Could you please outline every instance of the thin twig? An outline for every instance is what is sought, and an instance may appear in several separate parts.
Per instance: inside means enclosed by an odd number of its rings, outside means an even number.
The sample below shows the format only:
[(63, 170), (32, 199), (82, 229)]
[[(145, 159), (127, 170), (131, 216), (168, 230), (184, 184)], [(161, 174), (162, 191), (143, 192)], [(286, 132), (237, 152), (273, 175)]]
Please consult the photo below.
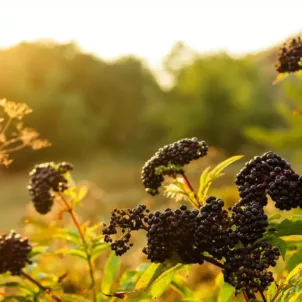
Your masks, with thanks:
[(260, 291), (260, 294), (264, 302), (268, 302), (267, 301), (264, 295), (263, 291)]
[(88, 249), (88, 245), (86, 241), (85, 236), (80, 223), (73, 209), (65, 197), (60, 191), (58, 194), (66, 207), (67, 212), (69, 213), (75, 225), (78, 230), (82, 240), (86, 255), (89, 268), (89, 270), (91, 281), (91, 287), (93, 295), (93, 301), (96, 302), (97, 300), (97, 295), (95, 285), (95, 280), (93, 268), (91, 259), (91, 255)]
[(10, 125), (10, 124), (12, 120), (12, 119), (10, 116), (2, 130), (1, 131), (0, 135), (1, 134), (2, 135), (3, 133), (4, 135), (6, 131)]
[(54, 301), (59, 302), (64, 302), (61, 299), (52, 293), (50, 288), (48, 287), (43, 286), (40, 282), (31, 277), (30, 275), (23, 271), (21, 273), (22, 277), (23, 276), (28, 280), (34, 284), (42, 291), (48, 294)]
[(250, 302), (250, 300), (246, 292), (247, 291), (243, 291), (243, 295), (245, 299), (246, 302)]
[(191, 193), (193, 193), (195, 200), (190, 199), (194, 206), (198, 208), (200, 207), (198, 201), (197, 195), (195, 191), (194, 190), (194, 189), (191, 184), (184, 172), (182, 172), (181, 175), (187, 188), (188, 188)]
[(215, 259), (207, 256), (203, 256), (204, 260), (210, 263), (223, 269), (224, 268), (224, 264), (221, 263)]

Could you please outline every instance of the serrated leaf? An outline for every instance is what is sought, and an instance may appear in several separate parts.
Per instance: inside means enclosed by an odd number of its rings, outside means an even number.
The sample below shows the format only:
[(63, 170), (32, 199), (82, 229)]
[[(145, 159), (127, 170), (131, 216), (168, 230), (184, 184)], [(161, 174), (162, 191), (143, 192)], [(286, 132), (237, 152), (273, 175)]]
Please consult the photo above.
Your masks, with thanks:
[(149, 298), (155, 299), (161, 296), (166, 290), (170, 285), (174, 276), (175, 272), (181, 268), (182, 264), (180, 263), (167, 270), (163, 273), (147, 288), (146, 292)]
[(283, 236), (296, 235), (301, 235), (302, 233), (302, 220), (296, 220), (298, 219), (292, 220), (290, 219), (286, 219), (284, 220), (275, 226), (276, 230), (275, 235), (279, 236), (279, 237)]
[(235, 292), (235, 288), (233, 287), (229, 284), (225, 282), (219, 293), (218, 302), (227, 302), (231, 301), (232, 298)]
[(162, 272), (164, 270), (164, 266), (160, 263), (152, 263), (144, 272), (140, 277), (136, 284), (135, 289), (136, 290), (138, 291), (146, 288), (151, 284), (153, 280), (157, 278)]
[(106, 263), (104, 270), (104, 274), (102, 282), (102, 292), (106, 294), (108, 294), (114, 281), (117, 279), (120, 267), (120, 257), (116, 256), (114, 252), (111, 252), (111, 253)]

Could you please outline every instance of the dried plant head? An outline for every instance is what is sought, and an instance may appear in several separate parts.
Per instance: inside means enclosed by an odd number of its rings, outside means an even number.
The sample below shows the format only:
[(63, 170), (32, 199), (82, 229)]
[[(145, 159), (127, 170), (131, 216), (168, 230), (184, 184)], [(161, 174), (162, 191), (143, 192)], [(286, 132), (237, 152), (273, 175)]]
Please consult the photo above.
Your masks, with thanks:
[[(9, 101), (3, 98), (0, 102), (0, 106), (2, 106), (3, 110), (2, 114), (5, 115), (0, 117), (0, 165), (8, 166), (12, 161), (9, 156), (12, 152), (23, 149), (25, 147), (30, 147), (34, 150), (39, 150), (39, 149), (47, 147), (51, 145), (49, 141), (45, 139), (41, 139), (39, 133), (34, 129), (25, 127), (21, 121), (24, 116), (32, 112), (31, 108), (30, 108), (24, 103), (20, 103)], [(17, 123), (14, 121), (17, 120)]]
[(7, 167), (10, 165), (13, 160), (9, 158), (9, 154), (7, 153), (0, 153), (0, 165), (3, 165)]
[(33, 150), (38, 150), (42, 148), (50, 146), (51, 144), (48, 140), (39, 138), (39, 134), (35, 129), (31, 128), (22, 128), (18, 131), (20, 131), (20, 138), (22, 141), (26, 146), (30, 146)]
[(2, 99), (1, 101), (0, 99), (0, 104), (3, 108), (6, 114), (11, 118), (15, 118), (19, 120), (20, 120), (26, 115), (32, 112), (32, 110), (27, 104), (23, 103), (18, 103), (11, 101), (7, 101), (6, 99)]

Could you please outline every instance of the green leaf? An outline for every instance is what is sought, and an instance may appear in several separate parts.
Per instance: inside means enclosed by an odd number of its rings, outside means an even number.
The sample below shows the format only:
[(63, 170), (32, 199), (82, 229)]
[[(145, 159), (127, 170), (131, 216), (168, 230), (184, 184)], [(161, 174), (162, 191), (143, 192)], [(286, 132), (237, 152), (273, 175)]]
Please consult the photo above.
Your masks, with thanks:
[(87, 187), (82, 187), (79, 189), (78, 196), (78, 200), (80, 201), (86, 196), (88, 191)]
[(274, 220), (280, 219), (281, 218), (281, 214), (280, 213), (276, 213), (276, 214), (271, 215), (268, 217), (268, 221), (270, 222)]
[(120, 257), (116, 256), (114, 252), (111, 252), (111, 253), (106, 263), (104, 270), (104, 274), (102, 282), (102, 292), (106, 294), (107, 292), (108, 294), (114, 281), (117, 279), (120, 267)]
[(0, 300), (3, 302), (17, 302), (15, 301), (22, 302), (30, 302), (34, 301), (31, 297), (19, 295), (11, 295), (6, 297)]
[(267, 302), (272, 302), (277, 292), (278, 288), (275, 282), (272, 282), (268, 289), (267, 294)]
[(290, 283), (291, 279), (295, 277), (296, 275), (301, 274), (302, 270), (302, 263), (301, 263), (297, 265), (288, 275), (285, 281), (286, 284)]
[(77, 229), (76, 229), (58, 228), (54, 234), (53, 237), (60, 239), (62, 239), (72, 243), (78, 244), (82, 244), (82, 240), (79, 233)]
[(138, 291), (146, 288), (163, 272), (164, 268), (164, 266), (160, 263), (152, 263), (144, 272), (140, 277), (136, 284), (135, 289), (136, 290)]
[(297, 292), (292, 295), (288, 301), (289, 302), (297, 302), (302, 300), (300, 299), (302, 294), (301, 290), (300, 292)]
[(146, 291), (147, 295), (153, 299), (155, 299), (161, 296), (171, 284), (173, 278), (176, 271), (179, 270), (182, 265), (180, 262), (179, 264), (177, 264), (173, 267), (167, 270), (156, 279), (150, 286)]
[(119, 288), (119, 290), (124, 291), (130, 291), (135, 289), (136, 284), (138, 280), (148, 267), (148, 265), (142, 264), (135, 270), (129, 270), (125, 271), (120, 279)]
[(68, 254), (81, 258), (85, 260), (87, 260), (87, 256), (85, 252), (84, 251), (80, 249), (74, 248), (75, 249), (70, 249), (68, 250)]
[(46, 253), (47, 249), (48, 251), (49, 246), (37, 246), (33, 247), (33, 248), (29, 255), (29, 258), (32, 258), (41, 254)]
[(302, 263), (302, 248), (299, 248), (295, 254), (291, 257), (290, 258), (287, 263), (287, 266), (286, 267), (288, 271), (290, 271), (296, 267), (299, 263)]
[(97, 258), (105, 251), (109, 248), (110, 248), (110, 244), (104, 243), (102, 243), (94, 247), (91, 254), (91, 258), (92, 262), (96, 260), (96, 258)]
[(276, 225), (276, 232), (275, 234), (280, 237), (282, 236), (297, 235), (301, 235), (302, 233), (302, 220), (298, 220), (286, 219), (281, 222), (281, 223)]
[(228, 158), (216, 166), (210, 173), (216, 176), (220, 175), (223, 170), (231, 164), (235, 162), (236, 161), (241, 160), (239, 159), (243, 158), (243, 155), (239, 155)]
[(209, 185), (209, 180), (208, 182), (209, 174), (210, 167), (206, 167), (208, 168), (204, 169), (200, 177), (199, 186), (198, 195), (198, 199), (200, 200), (206, 195)]
[(188, 287), (183, 284), (183, 278), (178, 275), (175, 275), (171, 283), (171, 285), (172, 289), (173, 289), (182, 296), (182, 300), (185, 301), (190, 301), (192, 302), (199, 301), (201, 300), (197, 298), (195, 293), (188, 288)]
[(225, 160), (219, 164), (211, 171), (210, 172), (210, 167), (207, 167), (202, 173), (200, 177), (198, 196), (199, 203), (202, 204), (203, 201), (213, 181), (223, 175), (222, 171), (231, 164), (240, 159), (244, 156), (242, 155), (237, 155), (239, 156), (234, 156), (229, 158)]
[(90, 298), (89, 300), (79, 295), (73, 294), (62, 294), (58, 296), (60, 297), (59, 298), (63, 299), (64, 302), (91, 302)]
[(235, 288), (233, 287), (229, 284), (225, 282), (219, 293), (218, 302), (227, 302), (231, 301), (232, 298), (235, 292)]

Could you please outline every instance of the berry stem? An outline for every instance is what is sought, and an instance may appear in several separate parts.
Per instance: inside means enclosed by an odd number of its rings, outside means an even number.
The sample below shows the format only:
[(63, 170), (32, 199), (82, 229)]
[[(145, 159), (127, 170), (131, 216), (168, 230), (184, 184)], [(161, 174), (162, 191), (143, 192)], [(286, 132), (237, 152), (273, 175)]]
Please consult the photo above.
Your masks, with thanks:
[(89, 251), (87, 242), (85, 238), (85, 236), (80, 223), (76, 215), (74, 210), (66, 199), (63, 193), (59, 192), (58, 193), (58, 194), (66, 207), (67, 212), (69, 213), (75, 225), (78, 230), (82, 240), (86, 255), (89, 268), (90, 277), (91, 281), (91, 288), (93, 295), (93, 301), (96, 302), (97, 300), (97, 295), (95, 285), (95, 281), (94, 272), (91, 259), (91, 255)]
[(203, 256), (204, 260), (223, 269), (224, 267), (224, 265), (215, 259), (211, 257), (205, 256)]
[(260, 291), (260, 294), (264, 302), (268, 302), (267, 301), (264, 295), (263, 291)]
[(244, 297), (246, 302), (250, 302), (250, 300), (248, 296), (246, 291), (243, 291), (243, 295)]
[(42, 285), (42, 284), (33, 278), (28, 274), (22, 270), (21, 275), (34, 284), (42, 291), (47, 293), (54, 301), (59, 302), (63, 302), (62, 300), (52, 293), (51, 294), (51, 289)]
[(194, 199), (190, 198), (190, 200), (195, 207), (200, 208), (197, 197), (197, 195), (194, 190), (189, 180), (183, 171), (182, 173), (179, 174), (182, 176), (182, 177), (186, 186), (193, 195), (194, 193)]

